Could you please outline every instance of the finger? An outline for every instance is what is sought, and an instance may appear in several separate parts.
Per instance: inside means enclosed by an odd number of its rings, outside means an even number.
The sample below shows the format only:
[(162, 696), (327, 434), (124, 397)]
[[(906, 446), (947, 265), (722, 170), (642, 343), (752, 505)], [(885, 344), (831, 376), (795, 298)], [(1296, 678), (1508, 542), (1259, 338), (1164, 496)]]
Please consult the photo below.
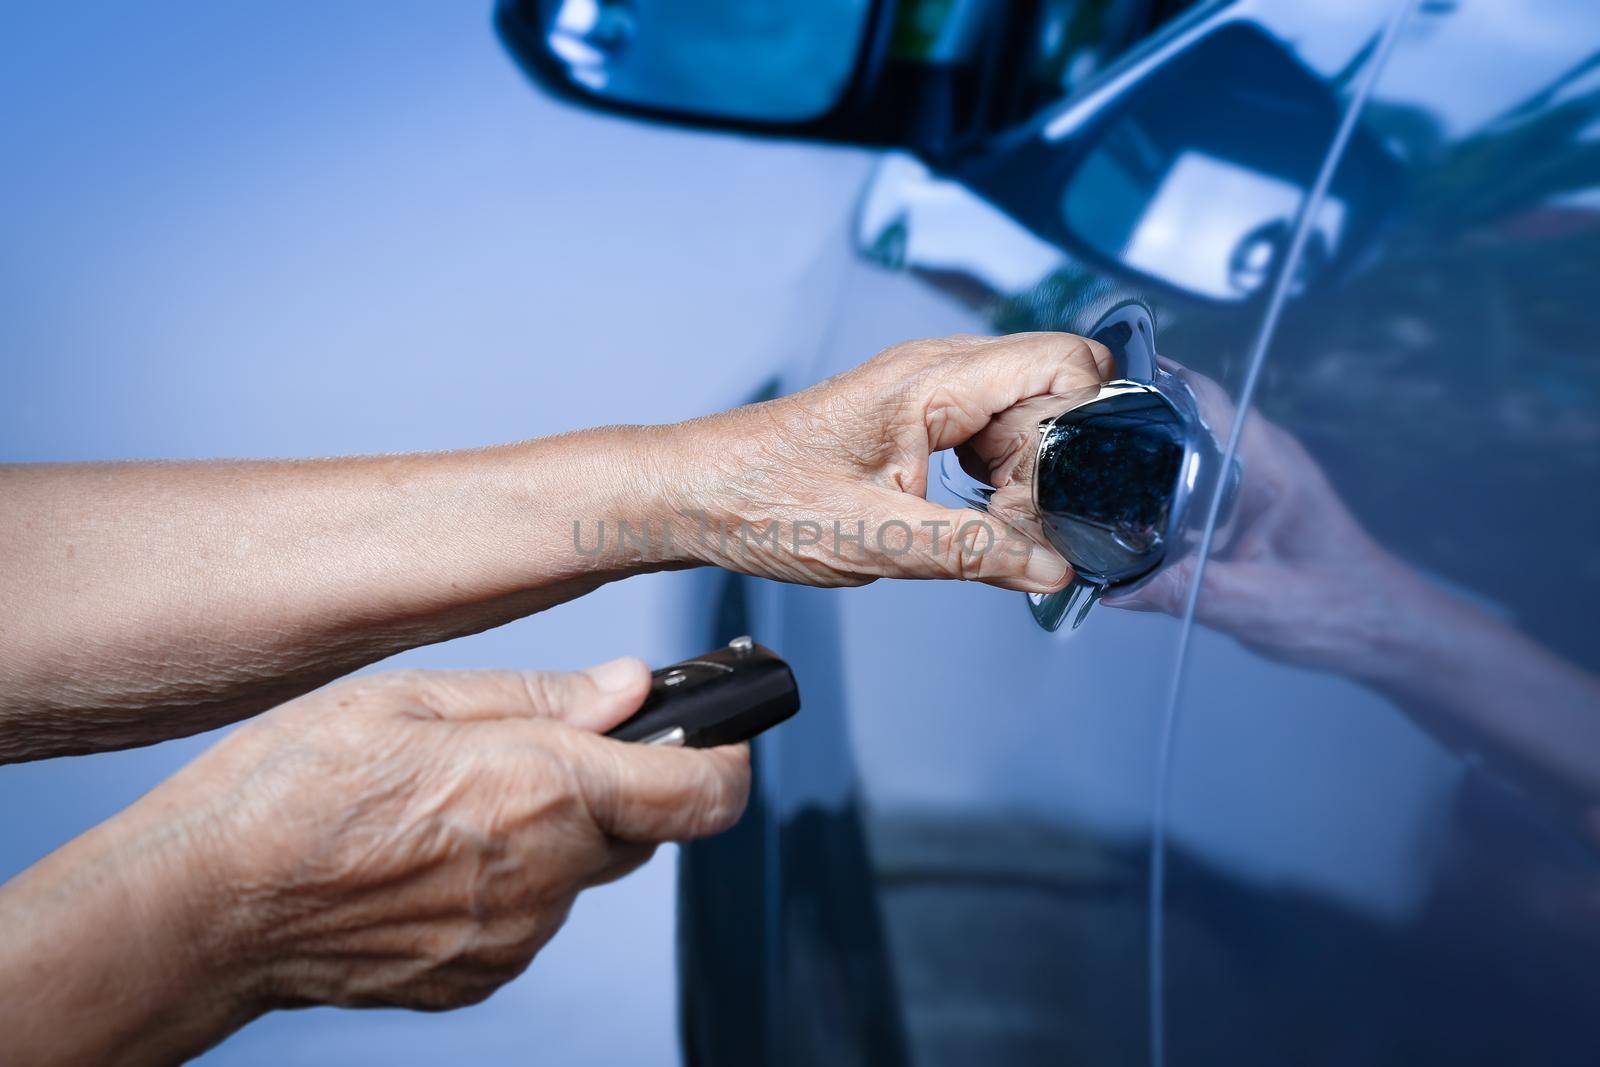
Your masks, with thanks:
[[(1226, 630), (1234, 620), (1238, 604), (1249, 603), (1259, 584), (1254, 578), (1263, 568), (1211, 558), (1206, 564), (1196, 602), (1195, 619), (1203, 625)], [(1101, 600), (1109, 607), (1142, 612), (1155, 612), (1181, 619), (1186, 611), (1198, 568), (1198, 562), (1191, 556), (1159, 571), (1136, 590), (1112, 593)]]
[(567, 738), (576, 776), (591, 815), (603, 832), (626, 841), (650, 843), (695, 839), (722, 832), (739, 820), (747, 801), (750, 781), (748, 745), (699, 750), (673, 748), (624, 742), (572, 731)]
[[(1027, 333), (998, 338), (987, 344), (966, 346), (951, 354), (948, 349), (931, 369), (930, 383), (923, 400), (930, 452), (954, 447), (968, 441), (998, 414), (1029, 398), (1070, 392), (1105, 381), (1113, 372), (1114, 363), (1110, 350), (1098, 342), (1066, 333)], [(930, 348), (928, 359), (936, 358)]]
[(1195, 618), (1200, 624), (1239, 636), (1262, 627), (1268, 618), (1267, 607), (1294, 602), (1294, 586), (1278, 568), (1252, 563), (1241, 563), (1212, 559), (1207, 562), (1196, 605)]
[(1029, 534), (1020, 516), (1008, 516), (1006, 507), (983, 514), (963, 509), (949, 509), (906, 494), (897, 494), (884, 505), (883, 518), (877, 522), (873, 558), (868, 562), (881, 577), (973, 581), (1019, 591), (1042, 593), (1060, 590), (1072, 577), (1072, 569), (1056, 551)]
[(437, 717), (463, 721), (508, 718), (535, 717), (555, 719), (588, 731), (601, 732), (623, 721), (642, 704), (650, 685), (649, 669), (641, 660), (626, 656), (577, 672), (505, 671), (404, 671), (388, 676), (388, 683), (404, 686), (415, 703)]
[(1113, 591), (1102, 598), (1102, 603), (1113, 608), (1143, 612), (1150, 612), (1181, 616), (1186, 606), (1189, 582), (1192, 578), (1192, 569), (1186, 560), (1159, 571), (1136, 589), (1125, 591)]
[(619, 724), (639, 709), (649, 691), (651, 681), (649, 667), (636, 657), (622, 657), (576, 672), (522, 672), (521, 677), (532, 702), (544, 709), (543, 714), (584, 730), (601, 733)]
[(1212, 378), (1163, 356), (1157, 356), (1160, 368), (1184, 381), (1194, 394), (1203, 416), (1215, 427), (1218, 423), (1210, 421), (1214, 418), (1226, 424), (1230, 422), (1235, 409), (1232, 399), (1222, 385)]
[(1040, 438), (1039, 423), (1071, 406), (1069, 399), (1058, 394), (1025, 400), (998, 414), (965, 443), (957, 448), (957, 455), (966, 473), (998, 489), (1014, 483), (1030, 485)]

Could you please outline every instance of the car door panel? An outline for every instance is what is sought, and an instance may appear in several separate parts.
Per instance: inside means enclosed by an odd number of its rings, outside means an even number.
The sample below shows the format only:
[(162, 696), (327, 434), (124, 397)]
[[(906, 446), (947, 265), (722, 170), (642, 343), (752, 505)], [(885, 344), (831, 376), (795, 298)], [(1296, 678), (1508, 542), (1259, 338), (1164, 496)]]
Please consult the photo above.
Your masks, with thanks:
[[(1600, 162), (1591, 133), (1600, 105), (1594, 49), (1600, 23), (1591, 6), (1550, 2), (1527, 5), (1425, 5), (1413, 13), (1360, 119), (1403, 163), (1405, 192), (1362, 267), (1285, 310), (1241, 440), (1242, 490), (1254, 518), (1208, 560), (1179, 710), (1170, 788), (1169, 931), (1164, 957), (1169, 1061), (1203, 1063), (1593, 1063), (1600, 858), (1593, 820), (1600, 714), (1594, 645), (1597, 444), (1594, 276), (1600, 230)], [(1243, 686), (1241, 661), (1255, 661), (1255, 685)]]
[[(781, 636), (800, 676), (830, 678), (838, 706), (762, 742), (763, 796), (774, 796), (780, 839), (824, 810), (847, 811), (861, 828), (870, 907), (877, 915), (908, 1063), (1052, 1062), (1067, 1048), (1106, 1062), (1133, 1062), (1143, 1054), (1143, 968), (1125, 966), (1144, 938), (1144, 861), (1157, 715), (1167, 680), (1158, 668), (1122, 681), (1095, 666), (1131, 648), (1170, 662), (1178, 624), (1165, 617), (1121, 615), (1061, 642), (1035, 625), (1020, 594), (973, 586), (883, 582), (830, 594), (772, 586), (763, 593), (780, 602)], [(986, 323), (943, 298), (934, 316), (923, 303), (931, 291), (905, 274), (886, 274), (864, 263), (851, 271), (819, 378), (854, 364), (863, 353), (914, 335), (986, 328)], [(812, 1029), (817, 1015), (804, 960), (817, 942), (816, 924), (787, 924), (777, 980), (783, 1015), (795, 1029)], [(1062, 997), (1093, 1007), (1101, 1025), (1060, 1027)], [(789, 869), (812, 867), (821, 856), (779, 848)], [(782, 890), (779, 910), (792, 917), (798, 908)], [(843, 758), (852, 772), (848, 784), (834, 776)], [(920, 295), (896, 299), (896, 291), (910, 284)], [(802, 1048), (805, 1039), (793, 1034), (784, 1049)], [(807, 716), (818, 703), (807, 688)]]
[[(1158, 348), (1201, 392), (1222, 438), (1238, 424), (1239, 508), (1215, 529), (1212, 556), (1183, 558), (1115, 610), (1099, 607), (1077, 632), (1042, 633), (1013, 596), (989, 590), (885, 583), (836, 595), (745, 582), (744, 607), (816, 683), (805, 717), (759, 745), (759, 1049), (762, 1062), (1590, 1062), (1597, 930), (1596, 710), (1592, 614), (1597, 576), (1594, 260), (1599, 178), (1595, 18), (1579, 5), (1548, 0), (1532, 7), (1212, 5), (986, 155), (948, 172), (892, 157), (864, 196), (838, 317), (817, 361), (790, 370), (783, 387), (800, 387), (909, 335), (1053, 328), (1088, 334), (1108, 311), (1135, 301), (1154, 318)], [(1229, 45), (1257, 58), (1217, 72), (1237, 106), (1220, 125), (1185, 102), (1123, 103), (1185, 54), (1175, 43), (1221, 14), (1248, 28)], [(1258, 142), (1296, 136), (1269, 108), (1287, 100), (1320, 150)], [(728, 868), (715, 843), (686, 852), (686, 879)], [(1265, 69), (1288, 88), (1264, 97), (1239, 80)], [(1383, 27), (1401, 16), (1394, 54), (1380, 65)], [(1323, 200), (1305, 199), (1323, 165), (1334, 166)], [(708, 929), (689, 897), (685, 931)], [(1083, 205), (1104, 203), (1116, 218), (1085, 217)], [(1354, 131), (1331, 157), (1334, 127)], [(1191, 68), (1175, 88), (1204, 84)]]
[[(775, 628), (802, 681), (825, 679), (820, 695), (807, 687), (807, 712), (757, 747), (765, 834), (766, 1000), (769, 1063), (801, 1062), (824, 1050), (838, 1062), (1148, 1063), (1148, 913), (1150, 846), (1162, 731), (1185, 627), (1168, 613), (1096, 610), (1079, 630), (1048, 634), (1035, 625), (1020, 595), (974, 587), (893, 582), (828, 594), (756, 583), (746, 594), (765, 635)], [(1108, 312), (1134, 301), (1153, 314), (1162, 355), (1210, 374), (1236, 396), (1265, 325), (1261, 289), (1292, 268), (1279, 242), (1236, 298), (1222, 299), (1122, 260), (1142, 226), (1189, 228), (1211, 256), (1230, 257), (1197, 218), (1149, 208), (1198, 174), (1212, 187), (1231, 179), (1260, 201), (1260, 161), (1293, 195), (1245, 221), (1288, 227), (1301, 212), (1343, 110), (1343, 84), (1366, 62), (1388, 6), (1375, 4), (1333, 20), (1308, 60), (1291, 37), (1306, 15), (1274, 25), (1272, 6), (1212, 6), (1255, 35), (1244, 47), (1270, 50), (1301, 101), (1321, 117), (1292, 153), (1265, 151), (1243, 130), (1234, 166), (1179, 170), (1184, 145), (1167, 145), (1167, 178), (1129, 186), (1134, 221), (1115, 246), (1062, 236), (1006, 187), (1056, 184), (1038, 199), (1059, 212), (1061, 157), (1083, 149), (1050, 114), (966, 174), (941, 175), (894, 160), (864, 197), (857, 233), (864, 260), (846, 273), (833, 327), (816, 363), (793, 370), (782, 387), (801, 387), (906, 337), (1027, 328), (1090, 333)], [(848, 881), (861, 924), (824, 914), (814, 890), (819, 866)], [(851, 1002), (848, 975), (871, 975), (863, 1001), (893, 1006), (870, 1017)], [(1131, 93), (1140, 82), (1112, 72), (1103, 83)], [(1245, 678), (1275, 669), (1238, 657)], [(1215, 279), (1229, 272), (1212, 261), (1196, 269)], [(1149, 119), (1161, 96), (1138, 101)], [(833, 828), (825, 843), (814, 830), (824, 820)], [(1168, 34), (1194, 34), (1193, 19)], [(876, 951), (882, 967), (859, 966)]]

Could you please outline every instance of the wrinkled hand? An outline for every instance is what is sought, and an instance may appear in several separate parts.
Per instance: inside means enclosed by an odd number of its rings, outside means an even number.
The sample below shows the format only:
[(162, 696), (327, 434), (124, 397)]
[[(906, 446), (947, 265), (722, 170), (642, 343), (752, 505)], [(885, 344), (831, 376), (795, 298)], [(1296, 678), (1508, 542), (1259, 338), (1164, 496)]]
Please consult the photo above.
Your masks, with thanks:
[[(928, 459), (936, 451), (964, 445), (982, 433), (995, 416), (1032, 397), (1069, 392), (1102, 381), (1112, 373), (1112, 354), (1099, 343), (1065, 333), (1033, 333), (994, 338), (962, 336), (897, 344), (867, 363), (796, 394), (678, 426), (680, 469), (698, 472), (673, 479), (697, 488), (674, 499), (674, 512), (699, 519), (675, 535), (689, 544), (692, 559), (766, 577), (821, 586), (859, 586), (880, 577), (965, 579), (1031, 592), (1053, 591), (1065, 585), (1071, 572), (1056, 552), (970, 511), (940, 507), (926, 500)], [(1009, 444), (993, 431), (981, 439), (985, 451), (999, 459)]]
[(479, 1001), (520, 972), (561, 925), (580, 890), (620, 877), (645, 861), (658, 843), (718, 833), (739, 818), (748, 789), (748, 749), (676, 750), (621, 743), (597, 735), (637, 709), (648, 689), (648, 670), (637, 660), (621, 660), (581, 673), (401, 672), (346, 681), (294, 701), (244, 726), (124, 815), (189, 827), (177, 842), (206, 873), (207, 895), (219, 902), (216, 952), (235, 974), (243, 967), (256, 1008), (309, 1004), (445, 1009)]

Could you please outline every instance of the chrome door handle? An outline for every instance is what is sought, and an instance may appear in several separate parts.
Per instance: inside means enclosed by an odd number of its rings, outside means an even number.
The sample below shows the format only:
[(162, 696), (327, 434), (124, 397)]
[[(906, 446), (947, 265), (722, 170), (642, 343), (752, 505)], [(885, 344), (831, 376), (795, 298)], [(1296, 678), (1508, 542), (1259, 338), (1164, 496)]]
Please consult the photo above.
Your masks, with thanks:
[[(1230, 510), (1239, 475), (1236, 464), (1224, 471), (1222, 446), (1200, 415), (1192, 390), (1179, 378), (1156, 367), (1150, 381), (1115, 380), (1071, 396), (1055, 397), (1037, 426), (1031, 470), (1032, 515), (1044, 537), (1075, 569), (1075, 583), (1058, 594), (1028, 595), (1035, 619), (1047, 629), (1056, 630), (1076, 607), (1075, 628), (1106, 589), (1134, 589), (1165, 565), (1192, 550), (1198, 542), (1204, 513), (1195, 510), (1195, 502), (1209, 502), (1219, 478), (1226, 478), (1224, 508)], [(943, 483), (971, 506), (987, 511), (995, 489), (962, 476), (957, 466), (946, 460)]]

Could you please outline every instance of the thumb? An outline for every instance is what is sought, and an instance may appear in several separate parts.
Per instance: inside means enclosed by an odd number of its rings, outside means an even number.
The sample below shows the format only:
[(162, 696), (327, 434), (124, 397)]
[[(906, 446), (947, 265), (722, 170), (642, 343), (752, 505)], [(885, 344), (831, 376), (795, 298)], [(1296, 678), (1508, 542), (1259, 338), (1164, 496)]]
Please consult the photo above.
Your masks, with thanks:
[(576, 672), (516, 671), (501, 670), (396, 672), (392, 680), (408, 686), (414, 699), (437, 717), (463, 721), (534, 717), (554, 719), (586, 731), (603, 732), (624, 720), (642, 704), (650, 685), (649, 668), (638, 658), (624, 657)]
[(906, 494), (897, 497), (894, 517), (879, 524), (885, 528), (892, 523), (908, 531), (901, 550), (883, 552), (880, 562), (887, 577), (976, 581), (1013, 590), (1038, 593), (1052, 592), (1062, 588), (1073, 575), (1070, 567), (1055, 550), (1027, 536), (1025, 532), (999, 512), (984, 514), (965, 509), (949, 509)]
[(699, 838), (725, 831), (739, 819), (747, 802), (751, 777), (748, 744), (705, 749), (690, 749), (634, 744), (586, 734), (566, 733), (568, 748), (585, 802), (598, 827), (609, 835), (626, 841), (652, 843)]
[(640, 707), (649, 691), (650, 671), (643, 661), (634, 657), (622, 657), (576, 672), (522, 672), (523, 683), (532, 703), (540, 710), (535, 712), (584, 730), (601, 733), (619, 724)]

